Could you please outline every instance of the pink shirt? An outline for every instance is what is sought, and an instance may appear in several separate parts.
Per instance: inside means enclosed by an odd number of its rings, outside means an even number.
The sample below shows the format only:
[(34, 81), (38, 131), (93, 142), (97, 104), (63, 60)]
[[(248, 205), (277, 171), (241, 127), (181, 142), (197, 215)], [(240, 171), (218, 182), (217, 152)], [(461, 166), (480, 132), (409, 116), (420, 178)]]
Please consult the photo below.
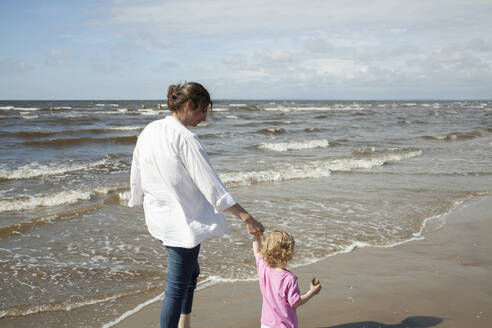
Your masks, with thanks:
[(287, 270), (278, 271), (272, 268), (265, 262), (259, 253), (256, 258), (257, 270), (260, 288), (263, 298), (261, 322), (265, 326), (278, 328), (282, 327), (289, 328), (298, 328), (298, 323), (296, 310), (293, 306), (300, 298), (300, 292), (297, 281), (297, 277), (291, 272)]

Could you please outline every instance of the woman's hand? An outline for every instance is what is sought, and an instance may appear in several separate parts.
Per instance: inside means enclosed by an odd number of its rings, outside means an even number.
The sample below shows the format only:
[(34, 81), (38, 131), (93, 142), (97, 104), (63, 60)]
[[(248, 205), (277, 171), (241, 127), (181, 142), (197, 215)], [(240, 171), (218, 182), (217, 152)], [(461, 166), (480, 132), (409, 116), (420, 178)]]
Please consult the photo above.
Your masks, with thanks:
[(227, 209), (227, 211), (233, 214), (242, 220), (247, 226), (248, 232), (253, 235), (257, 236), (261, 236), (263, 233), (265, 229), (263, 225), (259, 222), (254, 219), (250, 214), (237, 203), (231, 207)]
[(245, 220), (243, 221), (246, 223), (249, 233), (256, 236), (261, 236), (263, 233), (265, 229), (263, 225), (258, 221), (254, 219), (250, 214), (249, 217)]

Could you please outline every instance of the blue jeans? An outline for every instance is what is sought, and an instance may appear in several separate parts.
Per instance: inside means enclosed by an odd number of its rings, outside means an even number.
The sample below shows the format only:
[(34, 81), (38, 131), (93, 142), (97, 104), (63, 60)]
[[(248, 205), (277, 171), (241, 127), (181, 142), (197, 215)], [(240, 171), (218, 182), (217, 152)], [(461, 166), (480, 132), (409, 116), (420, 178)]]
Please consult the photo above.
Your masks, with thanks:
[(193, 300), (194, 291), (196, 287), (197, 279), (200, 272), (198, 261), (198, 256), (200, 249), (200, 244), (194, 248), (190, 249), (166, 246), (169, 256), (169, 260), (164, 299), (162, 306), (160, 321), (161, 328), (177, 328), (181, 314), (187, 314), (191, 313)]

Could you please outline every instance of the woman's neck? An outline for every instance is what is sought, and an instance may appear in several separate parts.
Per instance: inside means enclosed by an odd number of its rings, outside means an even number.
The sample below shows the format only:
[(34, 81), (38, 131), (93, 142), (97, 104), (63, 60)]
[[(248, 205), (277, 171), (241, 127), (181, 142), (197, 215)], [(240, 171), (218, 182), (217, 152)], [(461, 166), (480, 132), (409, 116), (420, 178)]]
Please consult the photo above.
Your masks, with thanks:
[(176, 111), (173, 111), (172, 114), (172, 116), (178, 120), (184, 125), (184, 119), (183, 115), (180, 115), (180, 112)]

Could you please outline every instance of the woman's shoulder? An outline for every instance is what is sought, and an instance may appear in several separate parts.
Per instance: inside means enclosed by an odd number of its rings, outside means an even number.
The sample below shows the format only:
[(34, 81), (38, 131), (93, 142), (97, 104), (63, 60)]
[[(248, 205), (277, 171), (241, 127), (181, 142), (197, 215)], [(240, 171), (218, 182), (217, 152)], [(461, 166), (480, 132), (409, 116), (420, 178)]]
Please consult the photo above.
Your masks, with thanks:
[(197, 139), (197, 135), (182, 124), (179, 120), (174, 117), (170, 115), (161, 120), (163, 125), (163, 128), (167, 128), (171, 130), (176, 134), (187, 139)]
[(197, 138), (196, 134), (189, 130), (184, 126), (175, 118), (171, 116), (167, 116), (167, 117), (153, 121), (145, 126), (141, 134), (142, 135), (150, 135), (154, 136), (164, 134), (167, 138), (171, 137), (182, 138), (186, 140), (191, 139), (195, 139)]
[(164, 124), (165, 119), (166, 118), (162, 119), (155, 120), (147, 124), (144, 128), (142, 132), (143, 133), (148, 133), (154, 130), (159, 128), (162, 124)]

